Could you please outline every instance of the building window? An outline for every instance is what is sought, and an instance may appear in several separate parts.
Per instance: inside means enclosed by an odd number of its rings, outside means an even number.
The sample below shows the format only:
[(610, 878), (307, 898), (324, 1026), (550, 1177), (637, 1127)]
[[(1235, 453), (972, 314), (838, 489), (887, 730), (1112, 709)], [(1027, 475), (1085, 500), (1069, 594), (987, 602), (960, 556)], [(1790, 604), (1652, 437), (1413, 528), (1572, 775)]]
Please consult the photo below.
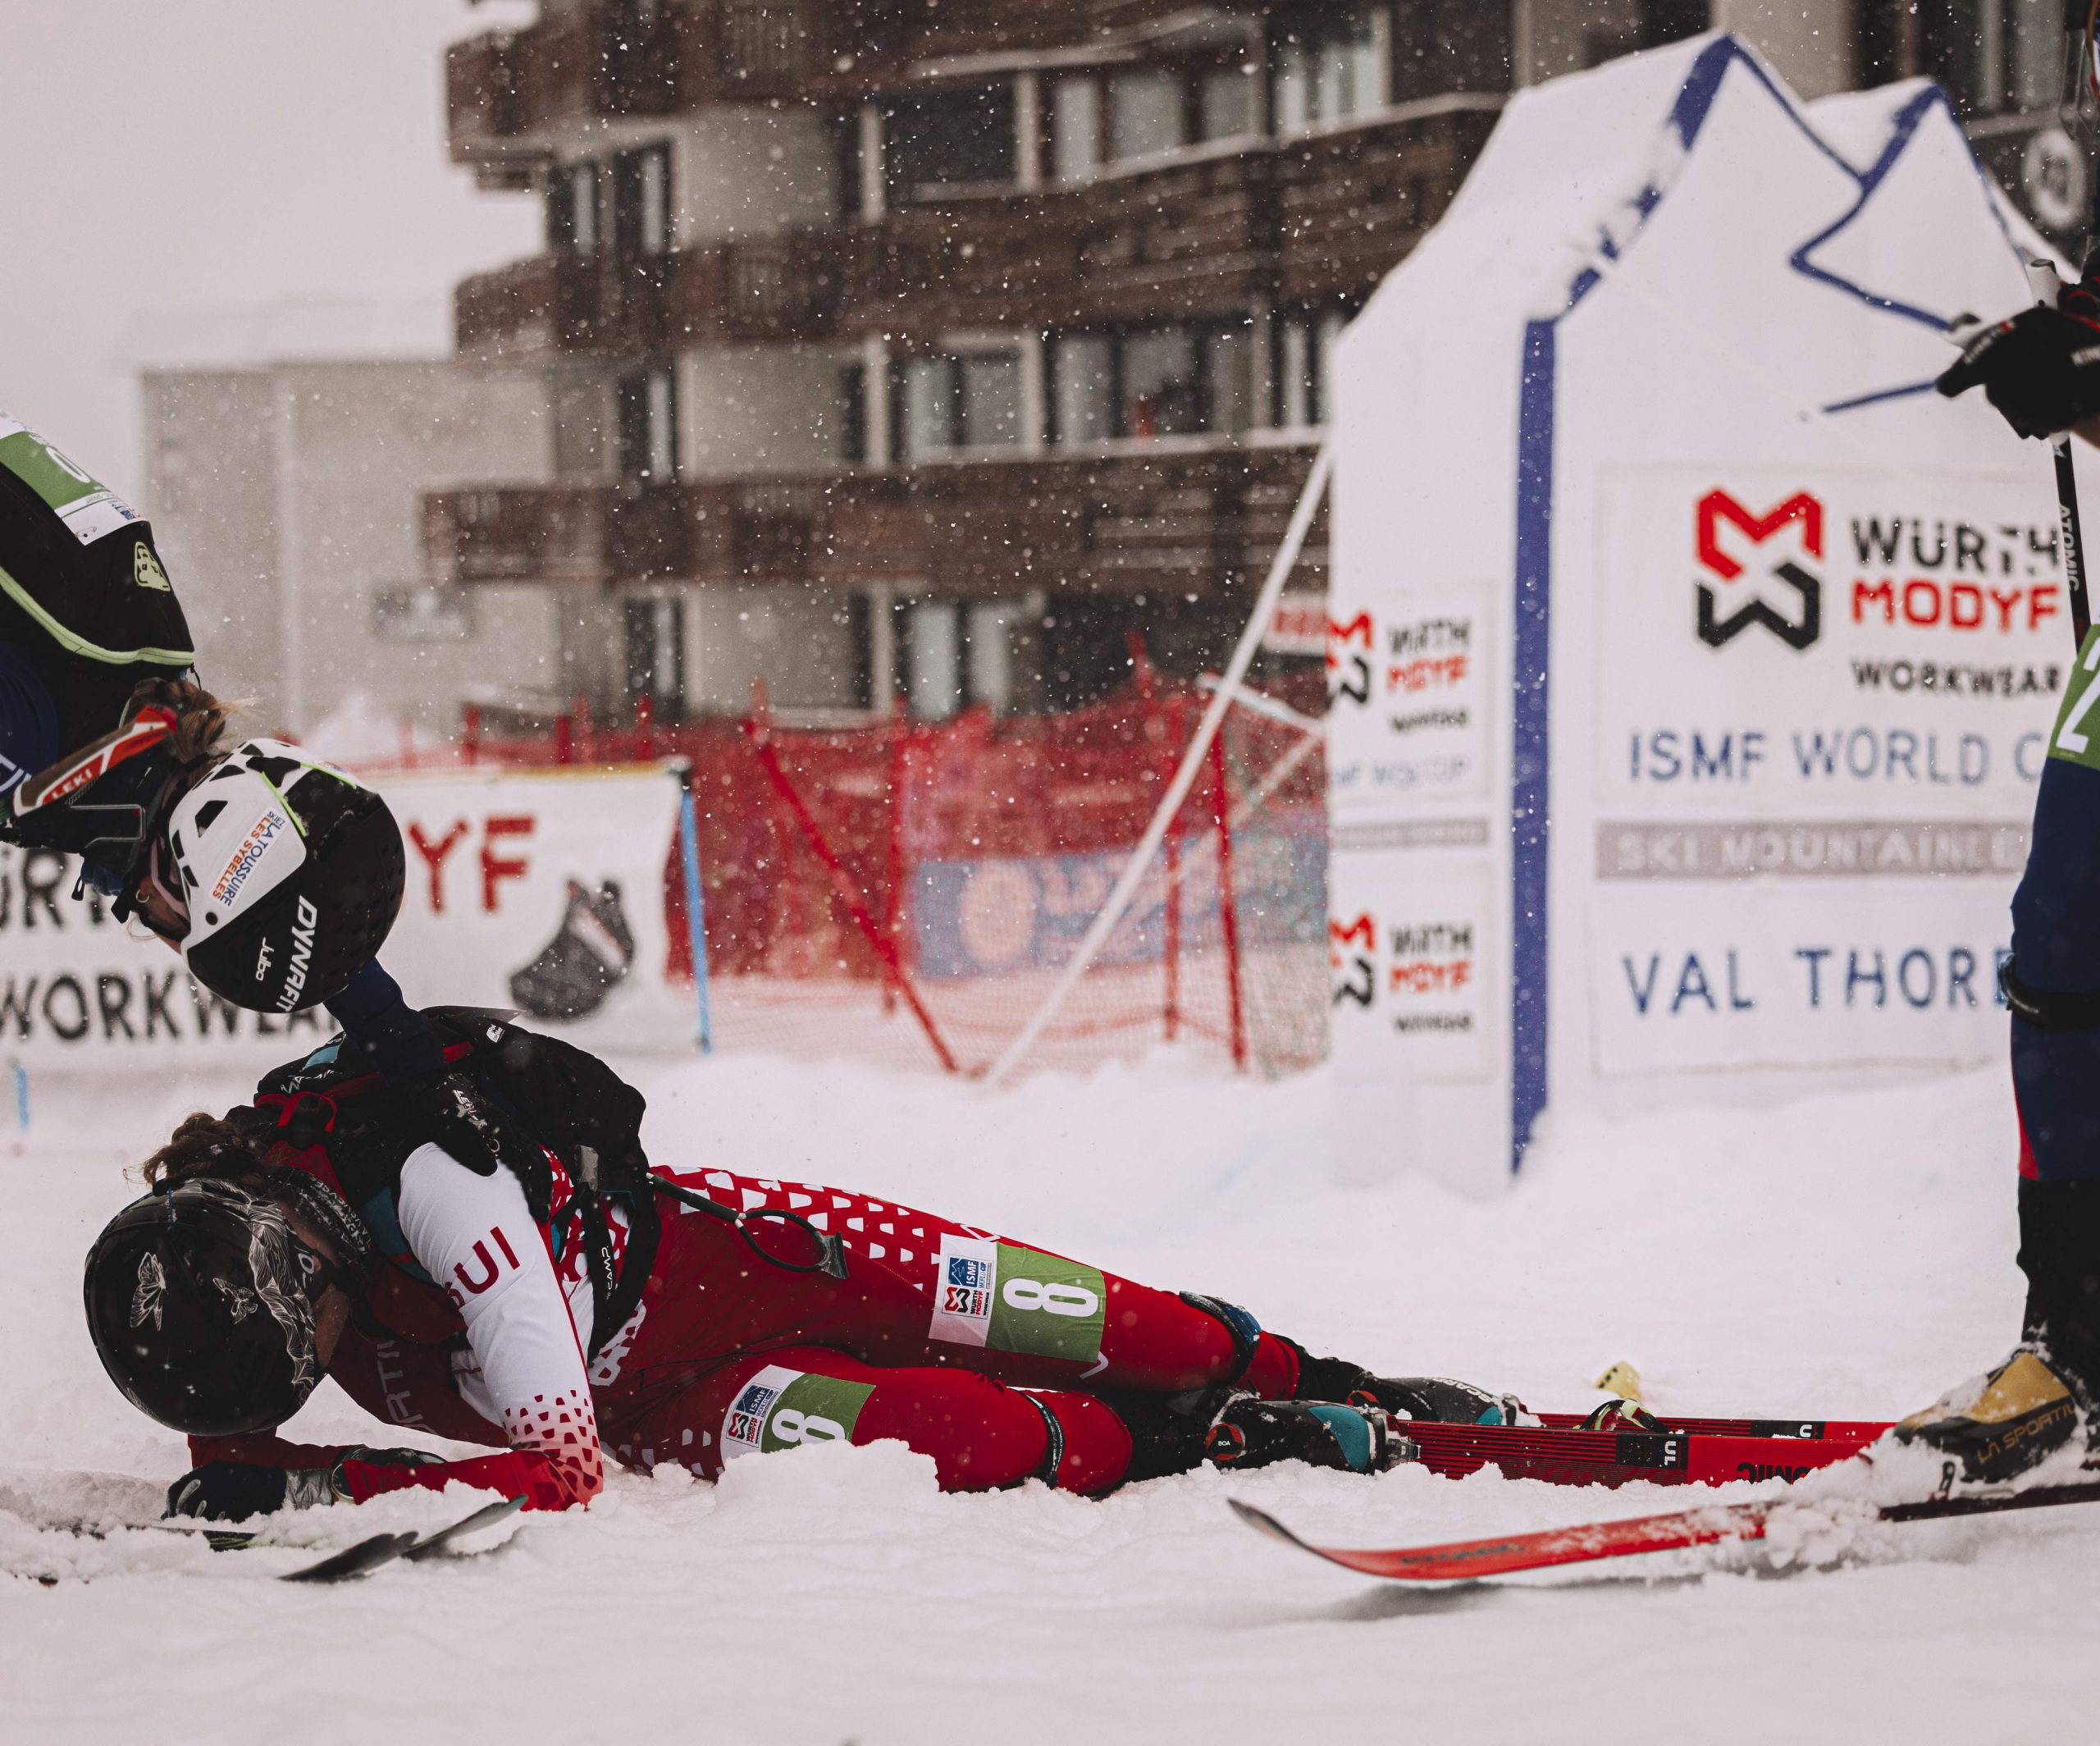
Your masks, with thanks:
[(1242, 324), (1208, 330), (1203, 337), (1207, 430), (1221, 434), (1237, 434), (1260, 422), (1255, 418), (1251, 365), (1253, 355), (1253, 336), (1250, 327)]
[(379, 588), (374, 591), (372, 628), (375, 638), (382, 642), (420, 644), (466, 641), (474, 634), (473, 599), (468, 591), (456, 587), (413, 586)]
[(1121, 344), (1121, 397), (1125, 435), (1140, 438), (1200, 433), (1207, 426), (1197, 333), (1185, 327), (1129, 334)]
[[(2060, 0), (1922, 0), (1901, 6), (1855, 0), (1855, 39), (1859, 81), (1864, 86), (1923, 75), (1933, 78), (1947, 90), (1958, 112), (1965, 115), (2052, 108), (2058, 101), (2065, 49), (2064, 10)], [(2084, 0), (2071, 0), (2079, 21), (2084, 18)]]
[(591, 251), (599, 245), (600, 176), (598, 165), (588, 161), (557, 167), (549, 175), (545, 192), (546, 243), (550, 250)]
[(2002, 63), (2006, 72), (2005, 107), (2029, 112), (2052, 109), (2059, 103), (2066, 51), (2058, 0), (2007, 0), (2006, 19), (2006, 52)]
[(1011, 80), (994, 85), (928, 91), (889, 101), (882, 112), (889, 195), (892, 205), (938, 202), (956, 195), (1011, 186), (1016, 176), (1018, 156), (1015, 94)]
[(1111, 107), (1113, 155), (1119, 161), (1164, 154), (1188, 143), (1187, 94), (1184, 79), (1177, 73), (1161, 68), (1118, 72), (1111, 82)]
[(1023, 441), (1021, 362), (1016, 348), (1002, 347), (907, 359), (900, 373), (900, 418), (902, 458), (907, 464), (958, 451), (993, 450), (1016, 446)]
[(1016, 446), (1021, 442), (1021, 367), (1017, 351), (968, 354), (960, 360), (961, 446), (972, 449)]
[(968, 608), (964, 669), (970, 704), (986, 706), (996, 716), (1012, 713), (1019, 700), (1016, 639), (1027, 617), (1025, 606), (1020, 601), (975, 601)]
[(1107, 334), (1080, 333), (1060, 336), (1052, 350), (1052, 405), (1057, 440), (1066, 446), (1084, 446), (1107, 441), (1118, 433), (1115, 340)]
[(1029, 677), (1024, 670), (1030, 624), (1029, 608), (1018, 598), (972, 601), (933, 600), (907, 602), (897, 610), (898, 647), (908, 707), (914, 716), (926, 720), (948, 720), (966, 708), (984, 706), (996, 715), (1011, 714), (1023, 706)]
[(735, 80), (782, 80), (808, 76), (807, 53), (816, 35), (798, 7), (775, 0), (725, 0), (720, 9), (724, 70)]
[(1245, 325), (1179, 324), (1104, 333), (1067, 333), (1058, 336), (1052, 349), (1052, 400), (1057, 442), (1073, 447), (1114, 440), (1235, 433), (1251, 425), (1251, 345)]
[[(1226, 59), (1121, 70), (1108, 78), (1108, 156), (1119, 162), (1168, 154), (1194, 143), (1248, 137), (1259, 133), (1258, 68), (1242, 53)], [(1101, 152), (1100, 83), (1092, 78), (1069, 79), (1056, 88), (1057, 147), (1059, 179), (1068, 182), (1091, 180)]]
[(1395, 35), (1391, 100), (1403, 103), (1457, 92), (1476, 93), (1506, 92), (1513, 88), (1512, 8), (1507, 6), (1481, 6), (1477, 0), (1414, 0)]
[(626, 697), (631, 706), (646, 697), (655, 720), (676, 721), (686, 711), (685, 618), (683, 602), (672, 596), (630, 597), (623, 603)]
[(1276, 323), (1276, 349), (1275, 424), (1285, 429), (1324, 425), (1331, 415), (1331, 374), (1334, 350), (1353, 312), (1344, 304), (1285, 311)]
[(961, 609), (954, 601), (916, 601), (907, 609), (906, 644), (908, 700), (912, 714), (922, 720), (946, 720), (958, 713), (963, 703)]
[(870, 459), (867, 367), (856, 362), (842, 368), (839, 373), (841, 410), (839, 458), (848, 464), (864, 464)]
[(1250, 62), (1211, 68), (1202, 74), (1199, 83), (1200, 136), (1207, 141), (1252, 136), (1260, 131), (1258, 97), (1259, 69)]
[(1052, 164), (1055, 179), (1063, 185), (1080, 185), (1095, 181), (1102, 158), (1102, 111), (1100, 83), (1092, 77), (1071, 77), (1059, 80), (1053, 85), (1052, 104), (1053, 133)]
[(614, 246), (623, 255), (660, 256), (671, 252), (669, 148), (660, 144), (618, 154), (613, 161)]
[(1630, 7), (1622, 3), (1615, 17), (1605, 7), (1586, 22), (1582, 34), (1582, 65), (1593, 67), (1627, 54), (1693, 36), (1710, 27), (1710, 0), (1635, 0)]
[(662, 483), (675, 478), (677, 469), (675, 377), (669, 365), (660, 365), (631, 373), (620, 378), (618, 391), (620, 473), (624, 479)]
[(1278, 132), (1287, 134), (1376, 112), (1388, 103), (1391, 30), (1388, 7), (1378, 6), (1303, 19), (1283, 28), (1274, 53), (1274, 112)]
[(594, 373), (554, 372), (549, 381), (553, 415), (555, 475), (562, 479), (604, 479), (613, 459), (615, 421), (611, 416), (613, 383)]

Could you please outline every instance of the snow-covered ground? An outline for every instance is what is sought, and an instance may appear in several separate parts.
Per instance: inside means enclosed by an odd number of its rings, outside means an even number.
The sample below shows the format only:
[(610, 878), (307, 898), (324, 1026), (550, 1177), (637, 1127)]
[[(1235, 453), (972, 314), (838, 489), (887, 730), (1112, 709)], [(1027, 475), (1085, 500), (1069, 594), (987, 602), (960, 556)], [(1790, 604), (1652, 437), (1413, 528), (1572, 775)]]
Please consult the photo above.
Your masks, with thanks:
[[(2085, 1737), (2100, 1621), (2100, 1515), (2068, 1511), (1892, 1531), (1840, 1568), (1424, 1594), (1383, 1588), (1258, 1538), (1228, 1517), (1223, 1498), (1243, 1495), (1331, 1543), (1408, 1543), (1682, 1505), (1689, 1493), (1644, 1485), (1610, 1494), (1400, 1469), (1375, 1480), (1292, 1469), (1162, 1480), (1094, 1503), (1043, 1491), (944, 1498), (928, 1464), (897, 1447), (812, 1449), (738, 1463), (722, 1486), (622, 1475), (587, 1515), (528, 1519), (493, 1556), (313, 1590), (268, 1581), (292, 1553), (219, 1554), (164, 1531), (80, 1539), (34, 1527), (92, 1502), (139, 1511), (185, 1465), (179, 1442), (132, 1412), (102, 1378), (80, 1323), (80, 1262), (92, 1233), (132, 1189), (120, 1172), (185, 1109), (233, 1100), (232, 1081), (185, 1086), (39, 1085), (29, 1135), (0, 1140), (11, 1245), (0, 1287), (0, 1565), (61, 1575), (56, 1585), (0, 1579), (0, 1711), (11, 1740), (357, 1741), (1091, 1742), (1436, 1737), (1497, 1742)], [(1227, 1294), (1308, 1345), (1395, 1370), (1443, 1371), (1518, 1390), (1538, 1406), (1586, 1406), (1608, 1361), (1631, 1359), (1664, 1410), (1894, 1417), (2002, 1352), (2017, 1323), (2008, 1095), (1999, 1072), (1748, 1115), (1703, 1113), (1555, 1129), (1507, 1199), (1472, 1204), (1414, 1178), (1366, 1191), (1331, 1182), (1322, 1077), (1253, 1085), (1171, 1061), (987, 1092), (868, 1069), (734, 1057), (709, 1063), (624, 1063), (651, 1095), (653, 1156), (856, 1186), (1031, 1239), (1156, 1283)], [(465, 1493), (317, 1514), (300, 1525), (331, 1543), (408, 1519), (431, 1525), (472, 1503)], [(293, 1433), (351, 1438), (370, 1426), (331, 1387)]]

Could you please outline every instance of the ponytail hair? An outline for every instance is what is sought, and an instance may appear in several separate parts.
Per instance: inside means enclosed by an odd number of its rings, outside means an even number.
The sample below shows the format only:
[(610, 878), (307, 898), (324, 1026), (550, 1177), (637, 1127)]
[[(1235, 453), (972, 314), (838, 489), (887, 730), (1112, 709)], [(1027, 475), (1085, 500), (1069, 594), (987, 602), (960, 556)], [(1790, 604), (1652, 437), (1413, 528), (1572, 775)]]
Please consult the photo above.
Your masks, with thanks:
[(171, 746), (178, 761), (187, 769), (219, 752), (226, 750), (231, 718), (241, 711), (242, 705), (221, 699), (193, 679), (172, 680), (153, 679), (143, 681), (135, 688), (126, 714), (127, 720), (148, 704), (167, 709), (177, 717)]
[(272, 1163), (269, 1156), (277, 1127), (267, 1112), (248, 1106), (217, 1118), (199, 1112), (185, 1118), (167, 1143), (144, 1162), (142, 1172), (150, 1187), (160, 1190), (202, 1179), (228, 1182), (293, 1209), (326, 1239), (350, 1282), (369, 1282), (380, 1258), (369, 1231), (349, 1206), (320, 1179), (300, 1169)]
[(207, 1178), (261, 1186), (270, 1169), (264, 1154), (267, 1131), (253, 1134), (231, 1120), (198, 1112), (185, 1118), (169, 1140), (144, 1162), (142, 1173), (149, 1186), (158, 1188)]

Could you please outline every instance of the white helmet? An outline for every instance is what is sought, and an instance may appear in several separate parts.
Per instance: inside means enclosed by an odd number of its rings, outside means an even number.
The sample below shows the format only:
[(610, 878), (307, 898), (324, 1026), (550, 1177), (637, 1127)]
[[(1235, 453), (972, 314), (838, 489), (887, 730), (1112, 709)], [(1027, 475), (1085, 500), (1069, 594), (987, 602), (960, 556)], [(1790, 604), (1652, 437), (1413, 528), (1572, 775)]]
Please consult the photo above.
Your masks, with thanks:
[(346, 774), (279, 741), (257, 738), (241, 743), (176, 803), (154, 847), (148, 878), (188, 918), (180, 944), (191, 973), (200, 984), (242, 1008), (285, 1013), (311, 1007), (336, 994), (378, 952), (398, 915), (405, 884), (405, 858), (399, 828), (381, 797)]

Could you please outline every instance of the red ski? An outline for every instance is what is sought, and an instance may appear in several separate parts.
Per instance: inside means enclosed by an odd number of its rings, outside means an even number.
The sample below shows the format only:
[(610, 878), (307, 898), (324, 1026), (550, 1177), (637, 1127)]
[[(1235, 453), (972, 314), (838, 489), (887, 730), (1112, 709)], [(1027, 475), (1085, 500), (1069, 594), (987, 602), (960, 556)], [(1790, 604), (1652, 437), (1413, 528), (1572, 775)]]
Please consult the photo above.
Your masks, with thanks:
[(1555, 1415), (1543, 1427), (1454, 1424), (1415, 1420), (1404, 1427), (1421, 1465), (1446, 1477), (1463, 1478), (1490, 1465), (1510, 1476), (1562, 1484), (1617, 1486), (1636, 1479), (1650, 1483), (1714, 1484), (1783, 1479), (1788, 1482), (1856, 1455), (1888, 1428), (1883, 1424), (1804, 1421), (1664, 1420), (1659, 1428), (1623, 1426), (1588, 1430), (1566, 1415)]
[[(1231, 1499), (1234, 1511), (1257, 1531), (1349, 1570), (1389, 1580), (1425, 1584), (1447, 1584), (1484, 1579), (1564, 1565), (1763, 1538), (1771, 1521), (1792, 1511), (1827, 1513), (1843, 1504), (1808, 1506), (1779, 1501), (1724, 1506), (1422, 1547), (1356, 1550), (1314, 1546), (1259, 1509)], [(1857, 1506), (1860, 1520), (1897, 1523), (2100, 1501), (2100, 1479), (2017, 1492), (1960, 1494), (1881, 1506)]]
[[(1807, 1419), (1792, 1419), (1661, 1416), (1655, 1420), (1657, 1428), (1666, 1430), (1743, 1437), (1847, 1442), (1859, 1447), (1876, 1441), (1892, 1427), (1888, 1421), (1837, 1421)], [(1577, 1429), (1586, 1424), (1586, 1415), (1550, 1412), (1540, 1415), (1545, 1427), (1554, 1429)]]

